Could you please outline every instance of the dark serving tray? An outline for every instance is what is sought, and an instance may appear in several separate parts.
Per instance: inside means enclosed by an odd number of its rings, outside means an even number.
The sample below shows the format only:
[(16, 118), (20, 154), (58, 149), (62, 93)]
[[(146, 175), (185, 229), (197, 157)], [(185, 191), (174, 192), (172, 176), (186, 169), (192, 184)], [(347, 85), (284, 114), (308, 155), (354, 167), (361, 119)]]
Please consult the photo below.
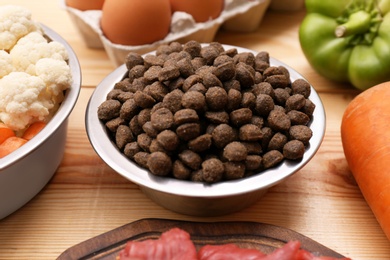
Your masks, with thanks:
[(297, 240), (301, 242), (301, 248), (320, 256), (325, 256), (339, 258), (345, 257), (344, 256), (305, 236), (292, 230), (268, 224), (255, 222), (193, 222), (176, 220), (160, 219), (141, 219), (110, 231), (85, 241), (70, 248), (65, 251), (57, 258), (58, 260), (93, 259), (105, 259), (115, 260), (120, 250), (124, 248), (127, 241), (139, 241), (147, 239), (155, 239), (159, 237), (161, 233), (175, 227), (185, 230), (191, 235), (191, 239), (198, 249), (204, 245), (209, 244), (219, 244), (234, 243), (243, 248), (255, 248), (263, 252), (268, 254), (292, 240)]

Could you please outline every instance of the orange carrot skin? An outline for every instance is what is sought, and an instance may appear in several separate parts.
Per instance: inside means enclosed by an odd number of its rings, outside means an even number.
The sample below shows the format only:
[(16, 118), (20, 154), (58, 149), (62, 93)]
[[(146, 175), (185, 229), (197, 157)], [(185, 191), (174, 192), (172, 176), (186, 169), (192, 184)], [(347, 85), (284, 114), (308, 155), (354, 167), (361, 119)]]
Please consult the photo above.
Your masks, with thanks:
[(351, 171), (364, 197), (374, 214), (387, 237), (390, 241), (390, 131), (389, 127), (390, 119), (390, 82), (386, 82), (372, 87), (361, 93), (350, 102), (345, 111), (342, 119), (341, 128), (341, 138), (345, 156)]
[(22, 138), (27, 139), (25, 140), (30, 140), (38, 134), (46, 125), (46, 123), (41, 121), (37, 121), (37, 122), (32, 123), (25, 131), (22, 136)]
[(8, 138), (1, 144), (0, 145), (0, 158), (2, 158), (11, 153), (19, 148), (27, 142), (27, 140), (20, 137), (14, 136)]
[(15, 136), (15, 135), (14, 131), (4, 124), (5, 123), (0, 122), (0, 144), (4, 142), (4, 141), (10, 137)]

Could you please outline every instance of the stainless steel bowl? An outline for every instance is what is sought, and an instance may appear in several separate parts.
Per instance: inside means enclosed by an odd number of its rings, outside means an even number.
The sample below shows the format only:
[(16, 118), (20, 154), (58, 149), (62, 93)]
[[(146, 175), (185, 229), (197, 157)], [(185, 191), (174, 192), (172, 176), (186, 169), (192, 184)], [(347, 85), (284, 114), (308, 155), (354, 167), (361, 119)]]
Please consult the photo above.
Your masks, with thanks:
[[(127, 71), (126, 66), (122, 65), (112, 72), (97, 86), (88, 103), (86, 113), (86, 128), (89, 139), (97, 154), (115, 171), (129, 180), (139, 185), (140, 189), (151, 199), (158, 204), (166, 208), (179, 213), (196, 216), (214, 216), (226, 214), (241, 210), (251, 205), (264, 195), (268, 188), (279, 183), (298, 171), (313, 157), (320, 146), (325, 132), (325, 112), (320, 98), (312, 86), (310, 99), (316, 106), (310, 126), (313, 131), (313, 135), (302, 160), (295, 162), (285, 160), (281, 165), (244, 179), (223, 182), (210, 185), (155, 176), (131, 161), (122, 154), (108, 136), (104, 125), (98, 118), (97, 114), (98, 106), (105, 100), (109, 91), (113, 89), (114, 84), (124, 78)], [(270, 58), (270, 64), (276, 66), (284, 66), (289, 70), (292, 81), (299, 78), (303, 78), (299, 73), (280, 61)], [(237, 48), (238, 52), (254, 52), (250, 50), (234, 46), (223, 45), (227, 48)]]
[(76, 55), (68, 43), (60, 36), (55, 32), (42, 24), (45, 33), (49, 38), (63, 44), (68, 52), (69, 56), (69, 63), (73, 79), (73, 83), (70, 88), (66, 91), (65, 98), (55, 115), (48, 123), (46, 127), (39, 132), (36, 136), (24, 145), (6, 157), (0, 159), (0, 219), (2, 219), (20, 208), (33, 198), (48, 182), (53, 176), (61, 162), (64, 154), (68, 122), (68, 118), (75, 105), (79, 95), (81, 84), (81, 69)]

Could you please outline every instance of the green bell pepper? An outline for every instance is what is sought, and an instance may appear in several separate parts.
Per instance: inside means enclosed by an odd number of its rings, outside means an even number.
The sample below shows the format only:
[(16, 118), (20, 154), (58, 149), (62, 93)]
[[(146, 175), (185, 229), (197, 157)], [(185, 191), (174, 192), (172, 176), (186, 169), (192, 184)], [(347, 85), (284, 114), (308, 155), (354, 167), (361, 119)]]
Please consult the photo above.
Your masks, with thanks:
[(305, 3), (307, 13), (300, 26), (299, 31), (299, 39), (302, 50), (309, 63), (320, 74), (332, 80), (340, 82), (349, 82), (357, 88), (363, 90), (380, 83), (390, 80), (390, 0), (306, 0)]

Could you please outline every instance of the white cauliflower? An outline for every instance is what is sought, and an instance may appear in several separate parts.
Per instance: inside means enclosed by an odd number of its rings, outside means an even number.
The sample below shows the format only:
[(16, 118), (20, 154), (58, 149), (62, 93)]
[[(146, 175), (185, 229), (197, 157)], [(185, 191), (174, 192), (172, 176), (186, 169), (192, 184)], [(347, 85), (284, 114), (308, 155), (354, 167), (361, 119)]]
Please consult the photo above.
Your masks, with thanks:
[(23, 71), (33, 75), (35, 74), (35, 65), (40, 59), (45, 58), (50, 58), (60, 60), (68, 60), (68, 54), (65, 48), (61, 43), (54, 41), (48, 42), (44, 36), (36, 32), (31, 32), (19, 40), (10, 52), (13, 60), (13, 65), (17, 71)]
[(42, 31), (38, 23), (32, 20), (31, 19), (31, 12), (27, 9), (20, 6), (10, 5), (5, 5), (0, 7), (0, 50), (4, 50), (9, 51), (16, 43), (19, 39), (31, 32), (36, 31), (42, 33)]
[(0, 79), (14, 70), (14, 68), (12, 64), (12, 58), (10, 55), (10, 54), (3, 50), (0, 50)]
[(72, 77), (70, 68), (67, 62), (68, 58), (68, 54), (65, 46), (58, 42), (54, 41), (48, 41), (39, 25), (31, 20), (31, 13), (27, 10), (21, 7), (13, 6), (0, 6), (0, 120), (15, 131), (22, 131), (30, 124), (36, 121), (48, 121), (53, 115), (63, 100), (64, 96), (63, 92), (71, 86), (72, 82)]
[(43, 58), (37, 62), (35, 67), (36, 71), (35, 75), (41, 78), (45, 82), (47, 98), (52, 98), (53, 102), (58, 103), (62, 102), (63, 98), (64, 98), (63, 93), (68, 88), (72, 81), (71, 71), (68, 65), (64, 60), (60, 60), (48, 58)]
[(11, 72), (10, 74), (3, 77), (0, 81), (0, 120), (15, 131), (24, 129), (28, 125), (36, 121), (44, 121), (49, 114), (51, 109), (55, 106), (52, 100), (46, 98), (46, 83), (39, 77), (30, 75), (24, 72)]

